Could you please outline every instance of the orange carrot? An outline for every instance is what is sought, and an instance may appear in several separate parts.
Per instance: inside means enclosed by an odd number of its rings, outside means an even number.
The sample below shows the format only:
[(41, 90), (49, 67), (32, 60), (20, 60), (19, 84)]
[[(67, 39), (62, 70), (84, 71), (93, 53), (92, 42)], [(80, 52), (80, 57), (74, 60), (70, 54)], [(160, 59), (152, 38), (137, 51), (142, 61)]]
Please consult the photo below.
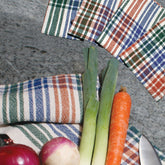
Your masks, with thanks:
[(131, 99), (130, 95), (126, 92), (126, 88), (122, 87), (121, 88), (119, 92), (115, 94), (113, 101), (111, 117), (108, 143), (108, 147), (106, 159), (106, 165), (120, 165), (122, 157), (124, 146), (127, 133), (128, 126), (130, 113), (131, 107)]

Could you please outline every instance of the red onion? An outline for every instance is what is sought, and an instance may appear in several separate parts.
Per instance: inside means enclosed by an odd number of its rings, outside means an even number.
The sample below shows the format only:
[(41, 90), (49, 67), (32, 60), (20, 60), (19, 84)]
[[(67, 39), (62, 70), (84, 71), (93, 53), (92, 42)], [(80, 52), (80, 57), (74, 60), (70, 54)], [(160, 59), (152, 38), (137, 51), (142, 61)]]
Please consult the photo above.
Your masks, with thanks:
[(42, 149), (39, 155), (42, 163), (42, 165), (79, 165), (80, 157), (79, 151), (78, 150), (77, 145), (70, 140), (64, 137), (56, 137), (58, 138), (54, 138), (46, 143), (42, 148)]
[(14, 144), (11, 139), (3, 139), (5, 143), (3, 147), (1, 144), (0, 151), (0, 164), (5, 165), (40, 165), (39, 157), (38, 156), (35, 151), (31, 148), (25, 145), (19, 144)]

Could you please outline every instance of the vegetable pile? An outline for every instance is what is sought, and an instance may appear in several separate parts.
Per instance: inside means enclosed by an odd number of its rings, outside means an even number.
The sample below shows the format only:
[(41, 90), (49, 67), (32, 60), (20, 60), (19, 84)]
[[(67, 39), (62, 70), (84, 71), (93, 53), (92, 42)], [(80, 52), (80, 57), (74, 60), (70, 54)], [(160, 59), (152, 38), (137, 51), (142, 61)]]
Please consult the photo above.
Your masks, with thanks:
[[(116, 95), (115, 92), (118, 74), (118, 59), (113, 58), (108, 62), (107, 66), (102, 73), (102, 83), (100, 95), (100, 99), (99, 102), (96, 98), (97, 71), (97, 53), (95, 47), (91, 47), (84, 52), (85, 62), (85, 71), (83, 75), (83, 86), (84, 108), (84, 115), (82, 136), (80, 144), (80, 165), (115, 165), (120, 165), (127, 131), (128, 125), (131, 106), (131, 99), (129, 95), (125, 89), (121, 89)], [(112, 114), (110, 113), (112, 109)]]
[[(115, 94), (115, 92), (118, 74), (118, 60), (114, 58), (110, 59), (106, 67), (101, 74), (102, 82), (99, 94), (96, 92), (98, 91), (97, 86), (98, 75), (97, 52), (94, 47), (84, 49), (85, 70), (82, 76), (83, 88), (83, 106), (84, 110), (83, 127), (79, 151), (76, 144), (64, 137), (53, 138), (53, 139), (44, 144), (38, 156), (33, 149), (27, 146), (20, 144), (14, 144), (12, 140), (6, 135), (0, 135), (0, 163), (4, 165), (40, 165), (38, 164), (47, 165), (120, 165), (124, 147), (129, 121), (130, 112), (131, 108), (131, 98), (124, 87), (121, 87), (120, 91)], [(100, 100), (97, 96), (100, 95)]]

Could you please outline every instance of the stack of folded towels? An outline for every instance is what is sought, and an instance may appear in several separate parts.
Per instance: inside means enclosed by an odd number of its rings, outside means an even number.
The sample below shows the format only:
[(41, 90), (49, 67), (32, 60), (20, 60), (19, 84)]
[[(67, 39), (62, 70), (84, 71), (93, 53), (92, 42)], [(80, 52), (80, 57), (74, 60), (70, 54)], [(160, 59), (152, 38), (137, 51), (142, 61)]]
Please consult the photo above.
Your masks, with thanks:
[(154, 0), (64, 0), (60, 1), (56, 0), (49, 0), (49, 1), (42, 29), (42, 33), (50, 35), (72, 39), (76, 39), (87, 40), (103, 47), (113, 56), (126, 64), (148, 91), (157, 102), (162, 99), (165, 94), (165, 40), (165, 9)]

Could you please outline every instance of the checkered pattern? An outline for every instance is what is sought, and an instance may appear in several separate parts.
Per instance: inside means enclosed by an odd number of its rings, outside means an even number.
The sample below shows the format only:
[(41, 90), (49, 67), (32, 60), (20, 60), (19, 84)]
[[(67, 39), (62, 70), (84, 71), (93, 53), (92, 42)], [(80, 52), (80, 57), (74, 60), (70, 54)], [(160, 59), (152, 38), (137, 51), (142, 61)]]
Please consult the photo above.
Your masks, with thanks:
[(109, 52), (114, 56), (118, 58), (121, 53), (130, 46), (139, 38), (145, 33), (160, 20), (165, 17), (165, 9), (161, 7), (158, 3), (153, 0), (125, 0), (114, 15), (101, 34), (97, 40), (97, 42), (101, 45)]
[(66, 38), (71, 39), (75, 39), (74, 37), (70, 36), (67, 34), (71, 25), (72, 21), (76, 15), (76, 13), (78, 9), (81, 4), (82, 0), (49, 0), (49, 1), (45, 16), (41, 32), (46, 34), (49, 35)]
[[(82, 128), (80, 119), (83, 115), (83, 110), (81, 113), (82, 103), (82, 83), (80, 74), (68, 74), (64, 75), (59, 75), (50, 77), (42, 78), (26, 81), (22, 83), (18, 83), (13, 85), (8, 85), (0, 86), (0, 129), (0, 134), (7, 134), (15, 143), (19, 143), (27, 145), (31, 147), (38, 153), (39, 153), (43, 145), (48, 141), (55, 137), (65, 137), (69, 139), (79, 146), (81, 138)], [(140, 132), (137, 131), (135, 127), (130, 126), (128, 129), (121, 164), (122, 165), (130, 164), (131, 165), (139, 165), (139, 156), (138, 147), (140, 135)], [(165, 156), (157, 147), (156, 150), (163, 164), (165, 162)], [(67, 118), (72, 119), (72, 123), (66, 123)], [(98, 92), (99, 86), (99, 81), (98, 80), (96, 88)], [(11, 125), (4, 125), (4, 120), (7, 124), (12, 123)], [(60, 115), (64, 120), (63, 121), (59, 120)], [(78, 118), (74, 118), (74, 115), (79, 116)], [(77, 112), (74, 111), (76, 106)], [(58, 115), (57, 110), (60, 114)], [(57, 118), (54, 119), (55, 115)], [(69, 110), (71, 112), (68, 114)]]
[(69, 31), (69, 35), (70, 34), (77, 37), (91, 41), (95, 41), (101, 33), (103, 30), (105, 26), (110, 20), (113, 15), (121, 4), (123, 0), (84, 0), (81, 5), (79, 10), (78, 10), (77, 14)]
[[(127, 136), (126, 138), (124, 150), (122, 158), (121, 165), (140, 165), (139, 154), (139, 142), (141, 134), (135, 127), (131, 126), (130, 125), (127, 132)], [(161, 153), (159, 149), (155, 147), (156, 150), (159, 156), (160, 160), (162, 160), (162, 164), (164, 164), (165, 162), (165, 156), (162, 152)]]
[(149, 92), (153, 97), (157, 101), (161, 99), (165, 94), (165, 18), (159, 22), (144, 35), (139, 39), (130, 47), (123, 52), (120, 56), (121, 58), (124, 62), (136, 76)]
[[(19, 143), (27, 145), (31, 147), (38, 153), (39, 153), (44, 143), (45, 143), (55, 137), (63, 136), (69, 139), (79, 146), (81, 137), (82, 127), (81, 125), (77, 124), (64, 124), (44, 123), (38, 123), (36, 124), (32, 123), (28, 123), (30, 124), (19, 125), (15, 125), (4, 127), (0, 127), (0, 133), (4, 133), (9, 135), (9, 136), (15, 143)], [(121, 165), (140, 165), (138, 147), (139, 145), (140, 133), (135, 127), (131, 126), (128, 128), (127, 135), (122, 158)], [(165, 156), (159, 149), (155, 147), (156, 150), (163, 165), (165, 162)]]

